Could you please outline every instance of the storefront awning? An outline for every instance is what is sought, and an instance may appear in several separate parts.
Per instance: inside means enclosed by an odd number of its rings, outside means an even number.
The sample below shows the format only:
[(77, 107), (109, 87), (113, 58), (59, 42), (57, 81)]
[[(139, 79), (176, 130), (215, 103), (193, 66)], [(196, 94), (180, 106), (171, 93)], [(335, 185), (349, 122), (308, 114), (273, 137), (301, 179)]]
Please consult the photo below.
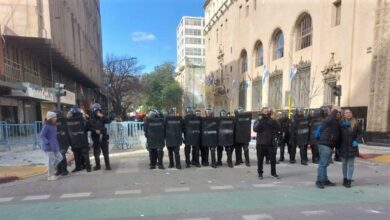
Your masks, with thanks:
[(12, 82), (4, 81), (0, 80), (0, 87), (3, 88), (9, 89), (20, 90), (26, 90), (26, 86), (25, 88), (21, 83), (16, 82)]

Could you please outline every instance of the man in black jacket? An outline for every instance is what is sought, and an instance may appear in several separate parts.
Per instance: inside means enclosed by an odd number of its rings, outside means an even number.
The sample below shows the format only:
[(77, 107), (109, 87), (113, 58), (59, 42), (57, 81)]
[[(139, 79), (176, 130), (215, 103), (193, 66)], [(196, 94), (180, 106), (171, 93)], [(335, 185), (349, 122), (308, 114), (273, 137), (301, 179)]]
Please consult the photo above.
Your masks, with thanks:
[(334, 107), (331, 112), (331, 114), (324, 119), (321, 124), (316, 131), (316, 136), (318, 140), (319, 161), (317, 173), (317, 179), (316, 184), (318, 188), (322, 189), (326, 186), (335, 186), (335, 183), (333, 183), (328, 179), (327, 172), (327, 168), (330, 162), (332, 154), (333, 148), (339, 144), (340, 128), (339, 120), (341, 119), (341, 109), (338, 107)]
[(290, 135), (291, 143), (291, 148), (292, 148), (290, 156), (290, 161), (291, 163), (295, 163), (295, 158), (296, 146), (298, 146), (300, 150), (300, 154), (301, 162), (302, 165), (308, 165), (307, 148), (307, 147), (309, 140), (309, 120), (304, 114), (304, 109), (302, 108), (297, 108), (294, 115), (293, 119), (291, 123), (291, 131)]
[(280, 127), (280, 138), (279, 142), (280, 152), (280, 156), (279, 161), (284, 161), (285, 146), (287, 145), (289, 151), (291, 147), (290, 146), (289, 140), (290, 136), (290, 127), (291, 121), (288, 117), (288, 113), (285, 111), (284, 110), (281, 114), (281, 116), (278, 120)]
[(275, 152), (277, 148), (276, 143), (277, 133), (279, 129), (277, 121), (271, 118), (270, 111), (268, 107), (264, 107), (258, 120), (255, 122), (253, 130), (257, 133), (256, 141), (256, 145), (258, 164), (258, 175), (259, 179), (263, 179), (263, 161), (266, 154), (270, 160), (271, 164), (271, 176), (276, 177), (274, 178), (279, 178), (276, 172), (276, 163)]

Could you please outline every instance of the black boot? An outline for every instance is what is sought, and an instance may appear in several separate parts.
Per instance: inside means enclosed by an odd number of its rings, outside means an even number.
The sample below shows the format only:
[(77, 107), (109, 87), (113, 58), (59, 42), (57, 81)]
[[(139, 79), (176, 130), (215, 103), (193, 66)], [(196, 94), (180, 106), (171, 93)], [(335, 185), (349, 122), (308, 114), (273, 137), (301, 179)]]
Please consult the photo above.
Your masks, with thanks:
[(157, 152), (158, 168), (161, 169), (165, 169), (164, 165), (163, 164), (163, 154), (164, 154), (163, 150), (158, 150)]
[(351, 188), (351, 186), (352, 180), (347, 180), (346, 188), (347, 186), (347, 188)]
[(100, 160), (99, 156), (95, 156), (95, 165), (94, 170), (97, 171), (95, 170), (100, 170), (101, 168), (100, 164)]
[(211, 165), (213, 168), (217, 168), (216, 159), (216, 154), (215, 149), (211, 149)]
[(181, 169), (181, 168), (180, 153), (178, 149), (175, 151), (175, 159), (176, 167), (177, 169)]
[(348, 180), (345, 178), (343, 180), (343, 186), (346, 187), (347, 187)]
[(112, 170), (110, 163), (109, 156), (110, 155), (106, 154), (105, 153), (104, 158), (106, 170)]
[(249, 150), (245, 150), (247, 151), (244, 151), (245, 163), (246, 166), (249, 167), (250, 167), (250, 161), (249, 154)]
[(173, 149), (168, 148), (169, 163), (168, 169), (169, 168), (173, 168), (174, 166), (173, 150)]

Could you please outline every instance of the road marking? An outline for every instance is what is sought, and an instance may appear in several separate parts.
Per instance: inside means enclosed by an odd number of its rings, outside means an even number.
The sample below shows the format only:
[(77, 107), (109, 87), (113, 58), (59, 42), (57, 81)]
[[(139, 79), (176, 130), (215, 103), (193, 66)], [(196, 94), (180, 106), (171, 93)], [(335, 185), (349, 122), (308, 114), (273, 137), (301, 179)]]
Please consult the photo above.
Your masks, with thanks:
[(190, 188), (186, 187), (180, 187), (176, 188), (167, 188), (166, 187), (165, 192), (169, 193), (172, 192), (183, 192), (190, 191)]
[(330, 213), (330, 212), (323, 210), (315, 210), (311, 211), (302, 211), (301, 213), (306, 216), (309, 217), (317, 215), (325, 215), (325, 214), (329, 215)]
[(188, 219), (179, 219), (182, 220), (210, 220), (210, 218), (190, 218)]
[(125, 195), (136, 194), (140, 194), (143, 192), (140, 190), (124, 190), (122, 191), (117, 191), (116, 190), (115, 195)]
[(84, 193), (76, 193), (68, 194), (64, 194), (60, 197), (61, 199), (70, 198), (76, 198), (89, 197), (91, 194), (91, 192), (86, 192)]
[(253, 184), (253, 187), (258, 188), (269, 188), (276, 187), (276, 185), (274, 184)]
[(224, 185), (222, 186), (210, 186), (210, 189), (213, 190), (231, 190), (235, 188), (231, 185)]
[(369, 209), (371, 210), (366, 210), (366, 212), (376, 214), (381, 214), (382, 212), (377, 210)]
[(13, 197), (3, 197), (5, 198), (0, 198), (0, 203), (7, 202), (9, 202), (13, 200)]
[(273, 219), (273, 217), (269, 215), (265, 214), (259, 214), (257, 215), (244, 215), (241, 217), (245, 220), (262, 220)]
[(27, 196), (22, 200), (25, 201), (40, 200), (45, 200), (49, 198), (51, 196), (49, 195), (36, 195), (34, 196)]
[(115, 172), (117, 174), (122, 174), (131, 173), (135, 173), (139, 172), (139, 169), (138, 168), (135, 168), (131, 169), (120, 169)]

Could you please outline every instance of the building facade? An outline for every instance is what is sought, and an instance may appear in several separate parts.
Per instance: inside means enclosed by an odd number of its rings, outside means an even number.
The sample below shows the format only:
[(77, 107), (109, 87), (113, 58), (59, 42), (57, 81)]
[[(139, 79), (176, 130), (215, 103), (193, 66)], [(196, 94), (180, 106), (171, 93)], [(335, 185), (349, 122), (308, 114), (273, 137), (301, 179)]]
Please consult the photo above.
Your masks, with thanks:
[(255, 111), (266, 105), (275, 109), (286, 109), (290, 107), (317, 108), (323, 105), (339, 104), (333, 93), (333, 86), (342, 85), (341, 106), (352, 110), (369, 132), (379, 132), (383, 134), (390, 134), (390, 79), (389, 62), (390, 0), (302, 0), (298, 1), (286, 0), (206, 0), (204, 6), (205, 14), (206, 61), (206, 73), (208, 77), (217, 79), (206, 85), (206, 100), (217, 108), (226, 108), (231, 111), (240, 105), (249, 111)]
[(102, 46), (100, 16), (100, 4), (99, 0), (80, 1), (76, 0), (28, 0), (24, 1), (0, 0), (0, 26), (2, 39), (0, 46), (0, 104), (1, 116), (0, 120), (15, 123), (25, 123), (43, 119), (47, 111), (55, 108), (54, 86), (56, 82), (64, 84), (68, 94), (60, 99), (64, 106), (78, 105), (87, 110), (93, 100), (100, 101), (104, 98), (100, 89), (103, 85)]
[(177, 58), (176, 79), (184, 90), (183, 101), (183, 110), (187, 107), (191, 107), (199, 109), (204, 109), (204, 93), (205, 71), (205, 49), (204, 26), (204, 17), (192, 17), (184, 16), (181, 20), (177, 28)]

